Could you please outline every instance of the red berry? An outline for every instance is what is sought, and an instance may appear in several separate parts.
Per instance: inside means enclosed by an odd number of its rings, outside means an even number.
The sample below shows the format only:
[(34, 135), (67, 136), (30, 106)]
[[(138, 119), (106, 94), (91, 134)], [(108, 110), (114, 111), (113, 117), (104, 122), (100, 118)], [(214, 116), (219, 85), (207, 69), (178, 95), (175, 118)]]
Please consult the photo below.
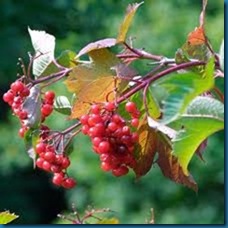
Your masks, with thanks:
[(130, 128), (128, 126), (124, 126), (122, 129), (122, 134), (125, 135), (129, 135), (130, 133)]
[(20, 92), (20, 96), (25, 97), (29, 96), (30, 92), (30, 90), (26, 87)]
[(62, 171), (62, 167), (58, 165), (51, 165), (51, 169), (50, 167), (51, 172), (56, 173), (60, 173)]
[(110, 122), (108, 125), (108, 129), (113, 132), (117, 130), (116, 129), (118, 128), (118, 125), (114, 122)]
[(51, 171), (50, 167), (51, 169), (51, 165), (48, 161), (44, 160), (42, 165), (42, 169), (44, 169), (46, 171)]
[(22, 90), (26, 87), (25, 86), (21, 81), (14, 81), (16, 82), (12, 83), (10, 88), (16, 93), (19, 92), (24, 91)]
[(80, 120), (81, 124), (85, 125), (88, 124), (89, 115), (82, 115), (80, 118)]
[(37, 144), (35, 148), (35, 151), (39, 154), (46, 151), (46, 144), (42, 142), (41, 142)]
[(71, 189), (71, 188), (75, 187), (76, 183), (76, 181), (72, 178), (65, 178), (62, 183), (62, 186), (67, 189)]
[(112, 170), (112, 174), (117, 177), (119, 177), (125, 175), (129, 172), (129, 169), (125, 166), (121, 166), (117, 168)]
[(49, 104), (44, 104), (41, 109), (41, 114), (42, 112), (43, 116), (45, 116), (45, 117), (50, 115), (51, 114), (53, 110), (53, 106)]
[(45, 160), (42, 158), (38, 158), (36, 161), (36, 166), (42, 169), (43, 168), (43, 164)]
[(115, 110), (116, 107), (114, 102), (107, 102), (104, 104), (104, 108), (108, 111), (111, 112)]
[(110, 149), (110, 143), (106, 141), (102, 141), (102, 143), (101, 141), (98, 147), (98, 150), (101, 154), (106, 153), (108, 153)]
[(55, 161), (55, 156), (56, 158), (55, 153), (51, 152), (50, 153), (49, 151), (44, 154), (44, 159), (49, 162), (52, 163)]
[(70, 165), (70, 161), (68, 157), (64, 157), (62, 160), (61, 168), (64, 169), (68, 168)]
[(46, 93), (45, 91), (44, 98), (45, 100), (50, 102), (53, 101), (54, 101), (55, 95), (56, 94), (52, 91), (47, 91)]
[(136, 143), (137, 141), (138, 143), (139, 137), (138, 133), (134, 132), (134, 134), (133, 132), (131, 138), (132, 142)]
[(90, 129), (88, 125), (83, 125), (81, 129), (81, 130), (83, 134), (87, 135), (89, 130)]
[(92, 140), (93, 145), (96, 147), (98, 147), (101, 141), (101, 138), (99, 137), (94, 137)]
[(131, 121), (131, 125), (134, 127), (138, 127), (139, 123), (139, 119), (137, 118), (133, 118)]
[(91, 127), (95, 126), (96, 124), (102, 122), (102, 117), (101, 119), (100, 115), (96, 114), (94, 114), (90, 115), (90, 117), (88, 119), (88, 125)]
[(133, 113), (137, 111), (137, 108), (134, 102), (127, 102), (125, 106), (126, 111), (130, 113)]
[(14, 94), (11, 92), (10, 91), (6, 92), (3, 96), (3, 100), (8, 103), (13, 101), (14, 99)]
[(60, 186), (61, 186), (62, 183), (64, 179), (64, 174), (62, 173), (55, 173), (52, 179), (52, 181), (55, 185)]
[(19, 112), (18, 117), (22, 120), (24, 120), (28, 118), (28, 114), (25, 110), (21, 110), (23, 111)]
[(28, 129), (28, 128), (24, 126), (20, 128), (18, 132), (19, 136), (22, 138), (24, 138), (24, 136)]
[(90, 109), (93, 114), (99, 114), (100, 112), (100, 106), (98, 104), (94, 104), (90, 107), (92, 108)]
[(109, 172), (112, 168), (111, 165), (107, 162), (102, 162), (101, 165), (101, 169), (107, 172), (108, 170)]

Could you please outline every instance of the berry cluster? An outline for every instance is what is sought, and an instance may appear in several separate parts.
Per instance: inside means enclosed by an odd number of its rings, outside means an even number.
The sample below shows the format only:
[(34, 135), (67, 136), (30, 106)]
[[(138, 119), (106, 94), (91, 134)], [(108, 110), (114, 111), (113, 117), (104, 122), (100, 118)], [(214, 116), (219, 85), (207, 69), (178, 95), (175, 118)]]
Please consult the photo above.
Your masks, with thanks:
[(27, 96), (28, 97), (30, 93), (30, 91), (22, 81), (18, 80), (11, 84), (10, 88), (3, 96), (3, 100), (9, 104), (10, 105), (13, 112), (20, 120), (21, 122), (21, 127), (19, 131), (19, 135), (23, 138), (25, 133), (28, 129), (22, 122), (28, 118), (28, 114), (26, 110), (23, 110), (23, 104)]
[(38, 158), (36, 161), (36, 166), (48, 172), (52, 172), (54, 175), (52, 179), (52, 181), (55, 185), (60, 186), (61, 186), (68, 189), (72, 188), (76, 185), (76, 181), (72, 178), (68, 177), (66, 173), (67, 168), (70, 166), (70, 161), (68, 157), (66, 155), (62, 154), (57, 154), (55, 151), (55, 147), (52, 145), (50, 145), (43, 140), (43, 136), (42, 139), (36, 146), (35, 150), (37, 154)]
[(82, 125), (82, 133), (89, 136), (92, 141), (94, 151), (99, 154), (101, 163), (101, 168), (105, 171), (112, 171), (113, 176), (120, 176), (124, 175), (128, 173), (129, 169), (134, 167), (136, 162), (133, 153), (135, 145), (138, 141), (138, 135), (136, 132), (132, 132), (132, 128), (136, 128), (139, 123), (139, 116), (140, 114), (134, 102), (127, 102), (125, 107), (126, 111), (130, 114), (132, 120), (127, 121), (115, 112), (117, 107), (113, 102), (107, 102), (103, 105), (97, 104), (92, 104), (89, 114), (81, 116), (80, 121)]

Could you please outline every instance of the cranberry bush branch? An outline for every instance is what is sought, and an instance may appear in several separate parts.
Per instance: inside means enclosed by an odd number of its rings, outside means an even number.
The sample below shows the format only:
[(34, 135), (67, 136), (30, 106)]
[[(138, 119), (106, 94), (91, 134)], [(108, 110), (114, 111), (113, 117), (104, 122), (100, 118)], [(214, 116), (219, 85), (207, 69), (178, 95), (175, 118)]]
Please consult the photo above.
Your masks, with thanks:
[[(70, 189), (76, 185), (76, 180), (68, 175), (67, 171), (70, 165), (70, 153), (74, 152), (73, 140), (80, 132), (90, 138), (93, 151), (99, 156), (101, 169), (112, 174), (117, 177), (125, 175), (132, 169), (138, 179), (150, 170), (152, 165), (158, 164), (163, 174), (175, 182), (185, 185), (197, 191), (197, 185), (193, 178), (188, 170), (188, 166), (194, 154), (201, 156), (205, 141), (212, 134), (224, 128), (223, 114), (224, 116), (223, 94), (215, 85), (216, 78), (223, 76), (223, 46), (221, 46), (220, 55), (216, 53), (209, 42), (204, 29), (204, 20), (207, 1), (203, 1), (203, 8), (201, 13), (199, 26), (190, 32), (184, 45), (178, 49), (173, 58), (154, 54), (144, 50), (133, 47), (126, 39), (126, 35), (134, 15), (141, 4), (135, 4), (129, 5), (123, 22), (120, 27), (117, 38), (108, 38), (90, 43), (80, 50), (77, 54), (71, 51), (64, 51), (58, 58), (54, 58), (55, 37), (43, 31), (29, 30), (35, 53), (31, 58), (27, 71), (22, 61), (22, 74), (16, 81), (11, 84), (9, 91), (4, 94), (3, 100), (9, 104), (14, 115), (18, 117), (21, 125), (19, 135), (24, 139), (29, 156), (34, 160), (34, 166), (53, 174), (52, 181), (55, 185)], [(62, 131), (46, 125), (46, 119), (51, 115), (55, 114), (54, 110), (68, 116), (73, 121), (73, 125)], [(147, 60), (151, 67), (149, 71), (143, 75), (132, 67), (131, 62)], [(69, 92), (67, 96), (48, 89), (51, 84), (65, 84)], [(112, 49), (115, 45), (124, 49), (119, 53), (115, 53)], [(81, 56), (89, 55), (90, 61), (82, 61)], [(157, 153), (159, 159), (155, 159)]]

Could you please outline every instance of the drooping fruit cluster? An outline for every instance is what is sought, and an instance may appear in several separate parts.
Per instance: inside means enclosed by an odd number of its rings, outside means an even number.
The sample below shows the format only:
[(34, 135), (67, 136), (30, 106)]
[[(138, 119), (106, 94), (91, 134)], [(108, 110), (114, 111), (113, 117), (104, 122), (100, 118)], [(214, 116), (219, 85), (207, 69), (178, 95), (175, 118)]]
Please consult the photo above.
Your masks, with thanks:
[(89, 136), (92, 142), (94, 151), (99, 154), (101, 163), (101, 168), (105, 171), (112, 171), (112, 174), (116, 176), (122, 176), (128, 173), (129, 169), (134, 167), (136, 163), (133, 153), (135, 148), (135, 146), (138, 141), (138, 135), (136, 132), (132, 132), (132, 128), (138, 127), (140, 114), (134, 102), (127, 102), (125, 107), (126, 111), (130, 114), (132, 120), (127, 121), (115, 112), (117, 108), (113, 102), (107, 102), (103, 105), (97, 104), (92, 104), (89, 114), (81, 116), (80, 121), (82, 125), (82, 133)]
[(30, 91), (22, 81), (18, 80), (11, 84), (10, 88), (3, 96), (3, 100), (9, 104), (14, 114), (15, 115), (19, 118), (21, 123), (21, 127), (19, 131), (19, 134), (22, 138), (28, 129), (28, 127), (23, 124), (23, 121), (27, 119), (28, 118), (28, 114), (26, 110), (23, 109), (23, 104), (26, 98), (29, 96), (30, 92)]
[(48, 133), (47, 129), (46, 131), (41, 134), (41, 137), (38, 143), (35, 148), (38, 157), (36, 161), (36, 166), (45, 171), (50, 172), (54, 174), (52, 180), (53, 183), (58, 186), (61, 186), (68, 189), (72, 188), (76, 185), (76, 181), (72, 178), (68, 177), (67, 173), (67, 169), (70, 165), (70, 160), (68, 156), (64, 154), (60, 154), (56, 153), (55, 147), (47, 142), (45, 140)]

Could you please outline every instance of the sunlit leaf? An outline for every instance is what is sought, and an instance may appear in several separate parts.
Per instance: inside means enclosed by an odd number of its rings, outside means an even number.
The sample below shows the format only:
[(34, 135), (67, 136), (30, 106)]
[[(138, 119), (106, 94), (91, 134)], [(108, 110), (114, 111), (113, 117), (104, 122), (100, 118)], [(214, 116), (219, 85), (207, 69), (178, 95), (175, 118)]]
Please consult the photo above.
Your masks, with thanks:
[(207, 97), (199, 97), (192, 101), (187, 110), (185, 114), (180, 119), (176, 121), (179, 125), (181, 129), (173, 140), (173, 154), (178, 160), (182, 168), (185, 175), (188, 175), (188, 165), (192, 157), (199, 146), (202, 142), (212, 134), (224, 128), (224, 105), (219, 101), (215, 99)]
[(134, 168), (134, 172), (135, 172), (137, 178), (138, 178), (146, 174), (150, 169), (152, 165), (156, 151), (157, 147), (157, 135), (154, 129), (150, 128), (148, 124), (147, 125), (147, 120), (143, 120), (137, 132), (138, 132), (139, 136), (139, 142), (136, 149), (135, 154), (135, 158), (137, 162), (137, 164)]
[(37, 77), (39, 77), (50, 63), (51, 63), (54, 58), (55, 41), (55, 37), (54, 36), (49, 34), (44, 31), (30, 30), (32, 29), (28, 28), (29, 33), (31, 38), (32, 44), (35, 51), (35, 57), (36, 57), (33, 63), (33, 74)]
[(118, 43), (123, 42), (125, 41), (127, 33), (129, 29), (130, 25), (137, 10), (140, 5), (144, 3), (142, 1), (141, 3), (137, 3), (131, 4), (128, 6), (126, 14), (124, 20), (121, 25), (119, 31), (118, 38), (117, 36), (117, 41)]
[(116, 39), (114, 38), (107, 38), (105, 39), (99, 40), (95, 42), (91, 43), (90, 43), (84, 47), (84, 48), (80, 50), (77, 56), (77, 58), (94, 50), (105, 48), (111, 47), (115, 45), (116, 43)]
[(0, 224), (7, 224), (18, 218), (19, 216), (13, 213), (11, 213), (8, 211), (3, 211), (5, 212), (0, 212)]
[(116, 218), (104, 218), (100, 220), (95, 224), (119, 224), (119, 220)]
[(196, 27), (198, 28), (194, 28), (196, 29), (190, 33), (189, 33), (187, 41), (190, 45), (196, 45), (205, 44), (206, 40), (206, 37), (205, 36), (203, 27)]
[(71, 118), (77, 118), (88, 111), (91, 103), (98, 102), (103, 102), (107, 100), (114, 100), (114, 91), (117, 87), (119, 92), (128, 83), (121, 80), (121, 77), (117, 77), (117, 68), (120, 72), (119, 73), (122, 77), (126, 74), (126, 77), (130, 77), (128, 67), (122, 67), (122, 64), (118, 58), (112, 53), (106, 49), (96, 49), (88, 53), (93, 61), (89, 63), (81, 64), (75, 67), (70, 74), (65, 82), (66, 85), (69, 91), (76, 94), (76, 100), (73, 106), (72, 111)]
[(60, 113), (66, 115), (70, 115), (71, 111), (71, 107), (72, 109), (70, 102), (66, 96), (60, 96), (56, 97), (54, 104), (54, 109)]
[(214, 84), (214, 79), (213, 75), (214, 71), (214, 62), (212, 58), (211, 61), (206, 65), (205, 70), (203, 75), (197, 74), (192, 72), (180, 74), (176, 74), (170, 75), (159, 80), (152, 85), (155, 87), (160, 87), (165, 88), (169, 95), (163, 100), (164, 107), (163, 105), (163, 116), (162, 121), (165, 123), (171, 122), (180, 116), (185, 110), (190, 102), (197, 96), (213, 88)]

